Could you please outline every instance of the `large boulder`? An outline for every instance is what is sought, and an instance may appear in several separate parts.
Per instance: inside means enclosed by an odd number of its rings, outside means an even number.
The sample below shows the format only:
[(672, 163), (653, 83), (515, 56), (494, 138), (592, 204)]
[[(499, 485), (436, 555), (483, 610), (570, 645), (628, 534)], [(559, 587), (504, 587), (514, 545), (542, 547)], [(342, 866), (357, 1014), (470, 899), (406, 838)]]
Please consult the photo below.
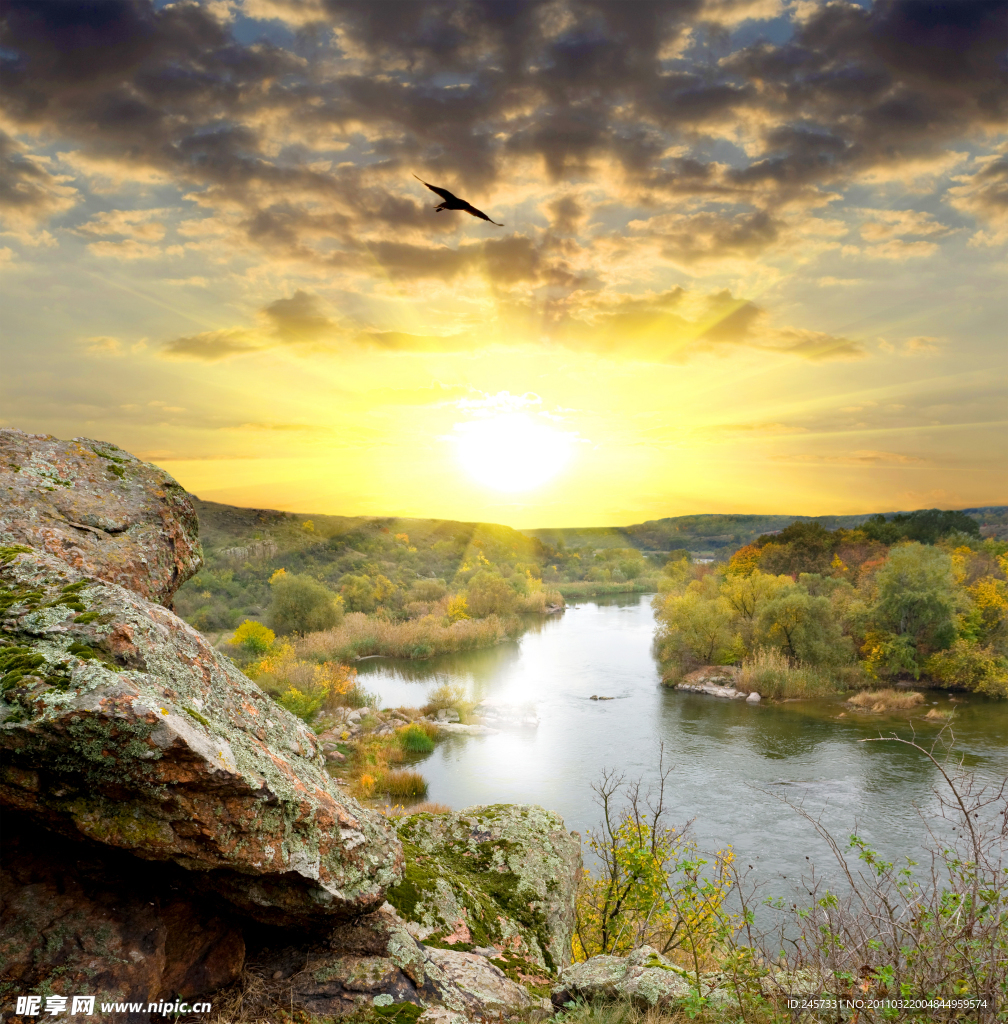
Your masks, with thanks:
[(28, 549), (0, 548), (0, 807), (15, 807), (50, 829), (126, 851), (149, 861), (170, 861), (188, 870), (195, 885), (213, 889), (247, 914), (263, 922), (298, 925), (360, 914), (382, 904), (385, 890), (402, 879), (402, 847), (384, 820), (338, 790), (328, 775), (317, 739), (302, 722), (278, 706), (199, 634), (171, 612), (115, 584), (88, 578), (57, 558)]
[(66, 442), (47, 435), (28, 434), (18, 430), (0, 429), (0, 544), (24, 543), (56, 556), (84, 574), (121, 585), (155, 602), (169, 605), (176, 590), (197, 571), (202, 561), (196, 513), (191, 498), (169, 474), (108, 443), (80, 437)]
[[(68, 997), (82, 993), (96, 996), (96, 1003), (123, 1001), (146, 1004), (178, 999), (189, 1001), (236, 981), (244, 963), (245, 943), (231, 909), (212, 899), (193, 901), (184, 870), (162, 866), (155, 885), (151, 882), (149, 865), (127, 854), (55, 836), (15, 812), (6, 809), (0, 876), (0, 990), (24, 994), (41, 991)], [(146, 1021), (146, 1013), (130, 1016)]]
[(534, 805), (476, 806), (445, 815), (419, 814), (401, 819), (397, 828), (407, 862), (402, 883), (388, 891), (388, 900), (409, 923), (410, 930), (421, 942), (460, 950), (494, 947), (501, 952), (501, 962), (519, 981), (556, 973), (569, 961), (574, 918), (574, 899), (581, 867), (580, 835), (568, 832), (560, 816)]

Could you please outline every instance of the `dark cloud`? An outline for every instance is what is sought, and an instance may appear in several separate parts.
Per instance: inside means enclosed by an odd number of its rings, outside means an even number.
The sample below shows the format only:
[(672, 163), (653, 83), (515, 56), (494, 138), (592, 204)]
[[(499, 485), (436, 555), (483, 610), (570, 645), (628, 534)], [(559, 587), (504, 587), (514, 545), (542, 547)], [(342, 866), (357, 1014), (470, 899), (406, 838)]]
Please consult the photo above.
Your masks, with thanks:
[[(562, 279), (531, 241), (490, 241), (477, 252), (465, 243), (447, 252), (403, 235), (453, 231), (459, 220), (432, 216), (422, 200), (404, 197), (402, 184), (413, 169), (481, 203), (506, 187), (514, 162), (533, 157), (553, 181), (608, 175), (604, 182), (618, 201), (665, 211), (684, 195), (710, 205), (667, 229), (661, 251), (667, 260), (692, 262), (725, 254), (753, 260), (779, 237), (779, 209), (801, 197), (816, 197), (882, 168), (893, 175), (981, 129), (1003, 129), (1007, 105), (1003, 46), (1008, 26), (1008, 5), (987, 0), (881, 0), (868, 7), (839, 0), (815, 8), (778, 43), (761, 41), (733, 50), (731, 5), (709, 3), (461, 0), (264, 4), (296, 30), (285, 45), (234, 27), (212, 7), (189, 3), (156, 6), (148, 0), (6, 0), (1, 13), (0, 99), (7, 122), (25, 133), (68, 140), (88, 158), (117, 164), (125, 177), (154, 169), (209, 208), (237, 209), (247, 241), (279, 258), (359, 266), (369, 250), (387, 271), (450, 278), (480, 261), (501, 284)], [(7, 151), (3, 198), (44, 215), (60, 207), (41, 162)], [(1000, 201), (996, 186), (960, 208), (973, 215)], [(710, 155), (727, 138), (748, 140), (727, 159)], [(583, 223), (556, 209), (555, 231), (572, 232)]]
[(0, 131), (0, 210), (7, 225), (12, 228), (29, 227), (73, 206), (75, 190), (60, 182), (38, 159), (32, 159), (16, 141)]
[(275, 336), (284, 343), (310, 343), (322, 340), (334, 330), (336, 324), (322, 313), (320, 301), (317, 296), (311, 295), (302, 290), (297, 290), (292, 297), (279, 299), (269, 304), (263, 309), (262, 314), (270, 325)]

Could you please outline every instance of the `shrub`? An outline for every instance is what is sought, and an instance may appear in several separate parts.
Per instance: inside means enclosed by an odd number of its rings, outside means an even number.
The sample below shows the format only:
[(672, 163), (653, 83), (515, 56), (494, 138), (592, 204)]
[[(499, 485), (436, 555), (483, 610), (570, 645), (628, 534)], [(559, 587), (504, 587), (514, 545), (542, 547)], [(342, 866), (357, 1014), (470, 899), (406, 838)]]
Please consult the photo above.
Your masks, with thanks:
[(411, 723), (400, 735), (400, 742), (404, 750), (413, 753), (431, 753), (434, 749), (434, 742), (425, 729), (416, 723)]
[(239, 626), (230, 642), (231, 644), (244, 648), (248, 653), (261, 656), (269, 652), (275, 640), (275, 633), (263, 624), (254, 620), (247, 619)]
[(435, 714), (440, 710), (455, 709), (462, 719), (473, 710), (474, 704), (467, 699), (465, 686), (443, 683), (433, 689), (428, 695), (423, 711), (427, 714)]
[(449, 601), (446, 608), (446, 614), (450, 624), (462, 620), (471, 618), (468, 613), (469, 609), (465, 595), (459, 594), (452, 597)]
[(356, 670), (345, 665), (332, 662), (315, 663), (296, 658), (292, 645), (285, 643), (275, 655), (249, 667), (246, 673), (280, 704), (308, 723), (324, 708), (331, 711), (338, 707), (362, 707), (369, 702), (369, 696), (359, 682)]
[(411, 591), (415, 600), (429, 603), (440, 600), (447, 592), (446, 582), (442, 579), (421, 579), (412, 584)]
[(268, 613), (269, 622), (278, 634), (302, 634), (332, 628), (343, 620), (343, 609), (341, 600), (321, 583), (307, 576), (282, 573), (271, 578), (272, 597)]
[(964, 689), (994, 697), (1008, 697), (1008, 666), (1004, 658), (997, 657), (991, 646), (983, 646), (977, 642), (960, 638), (951, 648), (931, 656), (925, 666), (928, 673), (933, 679), (948, 687)]

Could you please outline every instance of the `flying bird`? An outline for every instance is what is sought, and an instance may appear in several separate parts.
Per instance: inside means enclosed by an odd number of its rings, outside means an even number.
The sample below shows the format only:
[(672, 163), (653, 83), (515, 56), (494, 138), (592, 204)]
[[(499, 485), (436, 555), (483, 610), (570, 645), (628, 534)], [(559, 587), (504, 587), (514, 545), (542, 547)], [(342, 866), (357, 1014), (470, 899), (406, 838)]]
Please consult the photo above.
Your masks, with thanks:
[(446, 189), (429, 184), (421, 179), (414, 173), (415, 178), (441, 197), (443, 201), (435, 208), (435, 213), (444, 210), (454, 210), (463, 211), (497, 226), (505, 226), (494, 221), (484, 213), (471, 205), (466, 201), (457, 197)]

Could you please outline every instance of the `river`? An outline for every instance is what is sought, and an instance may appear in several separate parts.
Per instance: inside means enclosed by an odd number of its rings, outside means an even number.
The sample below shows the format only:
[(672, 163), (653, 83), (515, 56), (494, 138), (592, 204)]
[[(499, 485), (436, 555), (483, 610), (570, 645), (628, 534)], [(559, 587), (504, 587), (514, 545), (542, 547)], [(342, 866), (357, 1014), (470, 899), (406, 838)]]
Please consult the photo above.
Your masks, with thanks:
[[(362, 682), (388, 706), (421, 706), (432, 687), (445, 681), (464, 685), (473, 699), (512, 708), (535, 724), (517, 724), (488, 736), (450, 736), (418, 767), (429, 781), (428, 799), (458, 809), (473, 804), (531, 801), (561, 813), (569, 828), (583, 832), (599, 820), (591, 786), (608, 767), (654, 784), (660, 744), (675, 768), (669, 782), (670, 825), (692, 820), (701, 848), (710, 851), (732, 844), (741, 863), (750, 864), (773, 893), (785, 895), (811, 862), (829, 878), (837, 875), (827, 849), (810, 825), (780, 799), (802, 804), (843, 840), (855, 829), (890, 860), (920, 857), (923, 828), (916, 808), (933, 811), (940, 774), (917, 750), (898, 744), (860, 741), (881, 733), (911, 735), (907, 717), (851, 713), (838, 699), (754, 705), (663, 689), (651, 650), (654, 622), (649, 597), (635, 595), (577, 604), (529, 631), (515, 644), (418, 663), (375, 658), (358, 663)], [(1008, 774), (1008, 704), (965, 694), (954, 718), (954, 750), (980, 778), (993, 781)], [(933, 743), (940, 726), (915, 720), (918, 738)], [(951, 708), (945, 694), (925, 691), (928, 701)], [(592, 694), (614, 699), (592, 702)]]

